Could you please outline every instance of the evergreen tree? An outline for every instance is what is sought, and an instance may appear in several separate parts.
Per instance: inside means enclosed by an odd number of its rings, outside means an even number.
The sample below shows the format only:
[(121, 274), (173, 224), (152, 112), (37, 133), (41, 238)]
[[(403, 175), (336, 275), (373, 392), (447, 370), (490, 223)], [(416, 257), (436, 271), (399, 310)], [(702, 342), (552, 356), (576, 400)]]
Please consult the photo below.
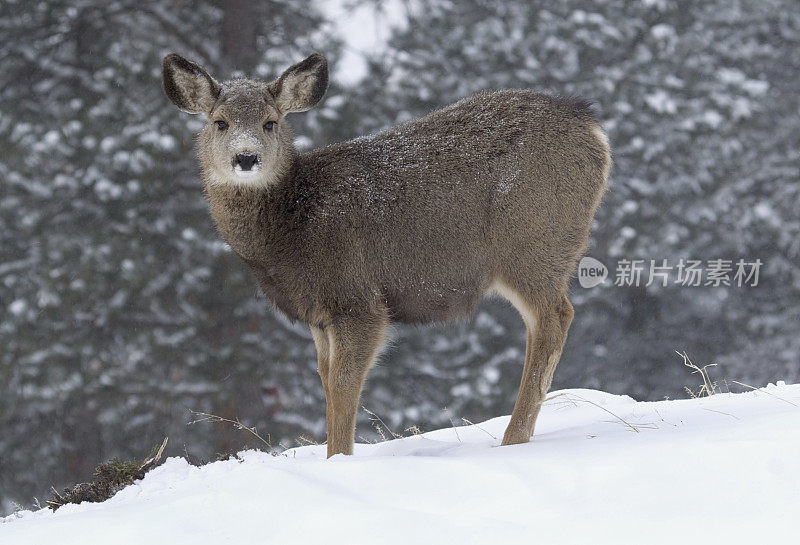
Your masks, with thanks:
[[(226, 426), (185, 427), (190, 408), (244, 421), (287, 446), (302, 433), (324, 441), (324, 402), (309, 331), (272, 313), (245, 267), (214, 231), (201, 190), (191, 139), (203, 120), (176, 113), (160, 89), (161, 56), (173, 50), (204, 65), (219, 79), (245, 74), (268, 78), (315, 50), (325, 53), (335, 70), (341, 43), (310, 0), (251, 2), (92, 0), (26, 2), (9, 0), (0, 5), (0, 368), (0, 505), (85, 479), (99, 460), (140, 455), (168, 434), (173, 455), (186, 443), (188, 451), (206, 459), (247, 442), (245, 436)], [(694, 380), (673, 351), (685, 350), (696, 363), (718, 362), (717, 376), (752, 383), (800, 379), (799, 275), (800, 56), (800, 14), (793, 0), (505, 1), (406, 0), (407, 20), (398, 24), (385, 49), (370, 55), (368, 77), (350, 89), (333, 85), (319, 107), (293, 120), (300, 148), (349, 138), (414, 118), (481, 90), (520, 87), (562, 94), (577, 94), (593, 100), (615, 151), (610, 190), (598, 215), (589, 254), (610, 266), (611, 278), (597, 288), (572, 288), (576, 314), (553, 387), (594, 387), (644, 398), (681, 395)], [(415, 424), (423, 429), (506, 414), (511, 410), (521, 372), (525, 337), (521, 318), (504, 302), (486, 302), (471, 320), (423, 329), (402, 328), (368, 381), (361, 403), (397, 431)], [(677, 262), (681, 259), (762, 261), (758, 287), (684, 287), (673, 284), (627, 287), (613, 285), (614, 264), (622, 258)], [(362, 412), (358, 435), (375, 437)]]
[[(593, 100), (614, 149), (615, 166), (607, 196), (598, 216), (589, 253), (611, 267), (611, 277), (603, 286), (585, 290), (574, 284), (576, 315), (553, 387), (588, 386), (645, 398), (683, 394), (683, 386), (694, 382), (673, 351), (684, 350), (696, 361), (721, 363), (720, 378), (746, 377), (756, 382), (800, 377), (797, 352), (798, 250), (797, 92), (800, 75), (795, 54), (800, 14), (789, 0), (692, 2), (680, 0), (633, 2), (573, 0), (565, 2), (415, 1), (406, 2), (410, 19), (392, 36), (387, 51), (373, 56), (370, 75), (352, 105), (366, 105), (359, 114), (371, 130), (419, 116), (469, 94), (488, 89), (523, 87), (559, 94), (577, 94)], [(407, 373), (409, 390), (449, 384), (452, 390), (431, 398), (475, 419), (509, 411), (521, 367), (524, 334), (521, 321), (508, 306), (487, 305), (477, 321), (493, 325), (485, 330), (469, 327), (422, 333), (405, 329), (384, 373), (372, 378), (390, 384)], [(615, 263), (622, 258), (647, 260), (642, 282), (647, 284), (650, 259), (677, 267), (681, 259), (763, 261), (759, 287), (685, 287), (675, 284), (677, 269), (672, 271), (668, 286), (613, 286)], [(402, 351), (407, 342), (415, 349)]]
[[(185, 441), (190, 451), (206, 458), (241, 445), (242, 436), (224, 427), (186, 428), (189, 408), (247, 420), (289, 437), (318, 424), (276, 419), (282, 405), (289, 416), (319, 413), (321, 395), (309, 400), (306, 385), (315, 376), (313, 345), (305, 332), (279, 321), (256, 295), (250, 274), (213, 230), (199, 181), (191, 138), (203, 121), (177, 113), (161, 91), (161, 57), (173, 50), (208, 66), (222, 80), (242, 71), (268, 78), (315, 50), (324, 50), (334, 64), (338, 45), (322, 28), (324, 22), (308, 0), (253, 3), (167, 1), (153, 2), (84, 0), (73, 2), (3, 2), (0, 6), (3, 69), (0, 75), (0, 233), (2, 249), (0, 287), (3, 315), (0, 325), (0, 502), (7, 501), (11, 489), (22, 502), (55, 486), (86, 479), (100, 459), (140, 456), (165, 435), (179, 439), (171, 446), (176, 453)], [(301, 118), (297, 132), (317, 138), (319, 112)]]

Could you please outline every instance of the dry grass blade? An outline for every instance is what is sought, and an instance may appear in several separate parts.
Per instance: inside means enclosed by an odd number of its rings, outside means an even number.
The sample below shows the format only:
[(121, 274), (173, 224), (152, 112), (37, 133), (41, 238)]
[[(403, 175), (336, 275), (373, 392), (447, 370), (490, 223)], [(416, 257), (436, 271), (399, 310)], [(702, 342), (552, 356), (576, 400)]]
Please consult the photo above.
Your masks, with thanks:
[(422, 433), (421, 429), (417, 426), (413, 425), (408, 428), (407, 427), (404, 431), (411, 434), (412, 436), (421, 435)]
[(590, 400), (584, 398), (575, 394), (570, 394), (568, 395), (574, 397), (581, 401), (590, 404), (604, 411), (612, 416), (626, 427), (634, 432), (639, 433), (640, 429), (659, 429), (655, 424), (640, 424), (634, 425), (624, 419), (606, 408)]
[(296, 439), (296, 443), (300, 446), (318, 446), (318, 442), (312, 439), (302, 435)]
[(782, 397), (776, 395), (762, 388), (755, 387), (738, 381), (731, 381), (735, 384), (761, 392), (771, 396), (775, 398), (785, 402), (795, 407), (799, 406), (793, 402), (786, 399)]
[(187, 423), (187, 425), (191, 425), (203, 422), (217, 422), (228, 423), (232, 425), (237, 429), (246, 431), (255, 437), (271, 450), (273, 448), (270, 442), (270, 437), (268, 433), (267, 439), (263, 438), (257, 431), (256, 426), (248, 427), (237, 419), (233, 420), (208, 413), (196, 411), (189, 409), (192, 414), (200, 417)]
[(659, 419), (666, 424), (670, 425), (677, 428), (677, 424), (668, 421), (664, 419), (664, 418), (658, 410), (657, 408), (653, 408), (654, 412), (658, 415)]
[(741, 419), (732, 414), (726, 412), (708, 408), (702, 408), (707, 411), (713, 412), (729, 416), (734, 418), (738, 420), (740, 420)]
[(564, 397), (563, 401), (557, 401), (559, 402), (550, 404), (558, 409), (563, 409), (569, 406), (577, 406), (576, 402), (568, 397), (564, 396), (567, 396), (568, 392), (562, 392), (557, 394), (549, 396), (544, 400), (543, 405), (552, 401), (556, 400), (557, 398)]
[(449, 409), (445, 407), (443, 410), (447, 414), (458, 441), (459, 441), (460, 444), (462, 442)]
[(381, 436), (385, 442), (387, 438), (377, 424), (379, 422), (394, 439), (400, 438), (403, 436), (396, 433), (391, 430), (388, 426), (378, 415), (366, 408), (367, 407), (362, 406), (362, 408), (370, 417), (370, 419), (373, 424), (373, 426), (376, 430)]
[(482, 431), (491, 437), (495, 440), (499, 439), (498, 438), (480, 426), (472, 422), (465, 418), (462, 418), (462, 421), (467, 424), (473, 426)]

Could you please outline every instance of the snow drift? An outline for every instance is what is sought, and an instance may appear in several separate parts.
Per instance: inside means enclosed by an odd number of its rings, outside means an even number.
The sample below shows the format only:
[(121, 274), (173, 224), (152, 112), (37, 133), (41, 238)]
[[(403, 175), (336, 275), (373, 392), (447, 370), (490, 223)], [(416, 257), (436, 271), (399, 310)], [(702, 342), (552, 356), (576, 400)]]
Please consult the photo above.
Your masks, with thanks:
[(324, 446), (301, 447), (276, 456), (254, 451), (240, 453), (241, 460), (222, 461), (198, 468), (174, 457), (104, 503), (65, 506), (56, 511), (21, 512), (0, 520), (0, 544), (7, 545), (55, 543), (66, 545), (169, 543), (200, 545), (204, 544), (309, 543), (358, 544), (648, 543), (796, 542), (796, 519), (800, 511), (800, 385), (777, 384), (756, 391), (683, 400), (644, 402), (592, 390), (566, 390), (553, 393), (540, 414), (534, 439), (526, 445), (498, 447), (508, 416), (475, 425), (450, 428), (377, 444), (357, 445), (354, 457), (337, 456), (326, 461)]

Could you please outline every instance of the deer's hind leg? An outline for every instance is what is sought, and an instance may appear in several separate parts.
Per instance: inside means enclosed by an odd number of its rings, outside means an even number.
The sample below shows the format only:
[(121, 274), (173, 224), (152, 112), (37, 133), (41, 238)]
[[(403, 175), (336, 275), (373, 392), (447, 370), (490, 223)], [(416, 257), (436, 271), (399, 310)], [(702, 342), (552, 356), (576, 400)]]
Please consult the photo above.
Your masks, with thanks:
[(526, 356), (519, 391), (508, 427), (505, 432), (502, 445), (518, 444), (528, 442), (533, 434), (536, 419), (552, 381), (554, 372), (560, 357), (574, 313), (573, 308), (565, 294), (543, 301), (509, 289), (505, 288), (496, 290), (511, 302), (518, 310), (524, 319), (527, 329)]

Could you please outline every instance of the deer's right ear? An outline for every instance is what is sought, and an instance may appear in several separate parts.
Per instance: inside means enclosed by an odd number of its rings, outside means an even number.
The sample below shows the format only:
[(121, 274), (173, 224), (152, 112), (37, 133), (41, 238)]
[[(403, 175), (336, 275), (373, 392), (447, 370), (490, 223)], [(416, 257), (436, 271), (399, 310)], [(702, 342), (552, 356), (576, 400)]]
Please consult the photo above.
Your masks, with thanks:
[(163, 61), (162, 68), (164, 90), (168, 98), (180, 109), (186, 112), (194, 114), (211, 112), (221, 90), (220, 84), (215, 80), (200, 66), (174, 53), (166, 56)]

